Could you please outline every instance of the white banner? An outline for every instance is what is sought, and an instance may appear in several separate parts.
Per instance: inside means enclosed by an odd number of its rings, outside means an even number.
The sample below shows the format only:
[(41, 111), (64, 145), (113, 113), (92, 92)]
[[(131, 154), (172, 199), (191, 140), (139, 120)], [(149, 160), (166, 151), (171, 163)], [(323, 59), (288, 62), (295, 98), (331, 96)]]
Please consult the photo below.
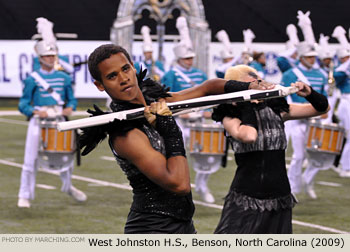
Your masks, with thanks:
[[(20, 97), (22, 94), (22, 82), (32, 71), (32, 61), (36, 56), (33, 49), (35, 41), (29, 40), (25, 41), (21, 40), (0, 40), (0, 97)], [(58, 41), (59, 54), (68, 56), (71, 63), (86, 62), (88, 57), (93, 50), (100, 45), (110, 43), (110, 41)], [(87, 63), (76, 67), (73, 76), (75, 83), (75, 96), (78, 98), (102, 98), (107, 97), (106, 92), (99, 92), (93, 84), (89, 73)], [(267, 72), (266, 79), (279, 84), (281, 74), (277, 66), (276, 60), (278, 53), (285, 50), (285, 43), (253, 43), (253, 50), (266, 53), (266, 65)], [(209, 48), (209, 66), (208, 79), (215, 78), (215, 68), (221, 63), (220, 52), (222, 48), (222, 44), (217, 42), (212, 42)], [(167, 71), (174, 60), (173, 47), (173, 43), (169, 42), (165, 42), (163, 46), (163, 56), (165, 59), (165, 67)], [(132, 55), (134, 61), (139, 61), (142, 57), (142, 42), (134, 42)], [(235, 56), (240, 55), (244, 46), (243, 43), (231, 43), (234, 51)], [(154, 58), (157, 59), (157, 43), (153, 42), (154, 54)]]

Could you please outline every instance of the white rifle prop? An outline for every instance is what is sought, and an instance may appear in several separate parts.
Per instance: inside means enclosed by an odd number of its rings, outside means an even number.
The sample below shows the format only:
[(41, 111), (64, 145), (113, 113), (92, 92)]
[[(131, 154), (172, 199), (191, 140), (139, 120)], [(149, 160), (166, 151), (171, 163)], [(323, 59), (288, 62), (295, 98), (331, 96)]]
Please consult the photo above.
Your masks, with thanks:
[[(266, 99), (286, 96), (290, 94), (295, 93), (299, 90), (295, 87), (285, 87), (278, 85), (274, 89), (268, 90), (249, 90), (225, 94), (208, 96), (181, 101), (167, 104), (170, 110), (175, 114), (184, 113), (184, 109), (187, 112), (200, 110), (216, 106), (222, 104), (260, 99)], [(144, 108), (139, 108), (117, 112), (81, 119), (63, 122), (58, 123), (57, 127), (59, 131), (63, 131), (94, 126), (105, 124), (112, 122), (116, 119), (119, 120), (131, 120), (140, 118), (144, 116)]]

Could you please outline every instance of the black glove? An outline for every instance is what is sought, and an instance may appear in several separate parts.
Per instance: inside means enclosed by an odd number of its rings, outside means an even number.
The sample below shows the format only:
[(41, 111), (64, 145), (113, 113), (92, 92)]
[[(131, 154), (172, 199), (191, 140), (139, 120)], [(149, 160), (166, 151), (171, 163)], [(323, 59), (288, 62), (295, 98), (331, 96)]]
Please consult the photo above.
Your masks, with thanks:
[(305, 99), (310, 102), (313, 107), (319, 112), (323, 112), (327, 111), (328, 106), (328, 102), (327, 98), (323, 95), (317, 92), (311, 87), (311, 92), (307, 97), (306, 95)]
[(165, 146), (166, 153), (166, 157), (169, 158), (174, 156), (178, 156), (180, 155), (186, 157), (186, 154), (181, 130), (176, 123), (176, 122), (173, 116), (164, 116), (157, 114), (156, 115), (156, 128), (160, 135), (163, 137)]
[(222, 122), (223, 118), (226, 116), (234, 118), (239, 116), (239, 110), (237, 110), (237, 107), (231, 104), (221, 104), (213, 109), (212, 117), (212, 121), (213, 120), (217, 122)]
[(241, 102), (237, 104), (237, 109), (239, 110), (240, 114), (239, 118), (241, 121), (241, 125), (245, 125), (253, 127), (257, 130), (258, 130), (258, 124), (255, 111), (254, 108), (254, 104), (253, 104), (249, 102)]
[(237, 92), (241, 91), (248, 90), (250, 85), (250, 82), (244, 82), (232, 80), (230, 80), (226, 82), (224, 88), (225, 93)]

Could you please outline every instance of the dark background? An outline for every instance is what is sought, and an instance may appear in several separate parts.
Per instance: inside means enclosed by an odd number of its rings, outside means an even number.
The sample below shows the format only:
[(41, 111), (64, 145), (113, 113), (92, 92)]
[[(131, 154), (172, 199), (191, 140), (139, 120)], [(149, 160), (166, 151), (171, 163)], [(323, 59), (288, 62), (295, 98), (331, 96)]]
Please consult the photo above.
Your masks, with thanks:
[[(218, 30), (225, 29), (229, 35), (231, 42), (243, 42), (242, 30), (248, 28), (252, 29), (256, 36), (253, 42), (284, 42), (288, 40), (286, 33), (286, 26), (291, 23), (297, 25), (298, 19), (296, 18), (298, 9), (304, 11), (310, 10), (313, 30), (317, 41), (321, 32), (330, 37), (336, 25), (341, 25), (348, 31), (350, 24), (350, 0), (232, 0), (203, 0), (206, 17), (212, 32), (212, 40), (216, 41), (215, 35)], [(4, 0), (0, 0), (0, 39), (30, 39), (36, 32), (36, 18), (43, 16), (54, 23), (54, 32), (78, 33), (78, 40), (109, 40), (110, 29), (116, 17), (119, 0)], [(153, 35), (155, 31), (155, 21), (149, 19), (147, 13), (144, 13), (144, 17), (136, 23), (135, 31), (139, 34), (140, 26), (147, 23), (151, 26)], [(175, 20), (169, 20), (166, 24), (166, 34), (178, 34), (175, 25)], [(303, 41), (302, 32), (298, 27), (299, 40)], [(173, 13), (175, 18), (179, 15), (179, 10)], [(328, 42), (338, 42), (332, 37)]]

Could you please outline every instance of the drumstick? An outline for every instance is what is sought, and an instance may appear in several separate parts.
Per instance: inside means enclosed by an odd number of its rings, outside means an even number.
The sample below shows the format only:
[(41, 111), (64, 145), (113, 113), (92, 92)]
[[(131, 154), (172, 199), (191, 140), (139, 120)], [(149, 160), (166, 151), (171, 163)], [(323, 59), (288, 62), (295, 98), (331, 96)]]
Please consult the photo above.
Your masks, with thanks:
[[(178, 112), (182, 110), (186, 110), (200, 107), (209, 106), (213, 106), (221, 104), (246, 101), (260, 99), (266, 99), (286, 96), (293, 93), (297, 92), (299, 88), (293, 87), (285, 87), (278, 85), (274, 89), (268, 90), (249, 90), (231, 93), (217, 95), (213, 95), (176, 102), (171, 103), (167, 103), (170, 110)], [(139, 108), (117, 112), (81, 119), (57, 123), (57, 127), (59, 131), (63, 131), (94, 126), (105, 124), (109, 123), (116, 119), (119, 120), (128, 120), (135, 119), (143, 117), (144, 112), (144, 108)]]

